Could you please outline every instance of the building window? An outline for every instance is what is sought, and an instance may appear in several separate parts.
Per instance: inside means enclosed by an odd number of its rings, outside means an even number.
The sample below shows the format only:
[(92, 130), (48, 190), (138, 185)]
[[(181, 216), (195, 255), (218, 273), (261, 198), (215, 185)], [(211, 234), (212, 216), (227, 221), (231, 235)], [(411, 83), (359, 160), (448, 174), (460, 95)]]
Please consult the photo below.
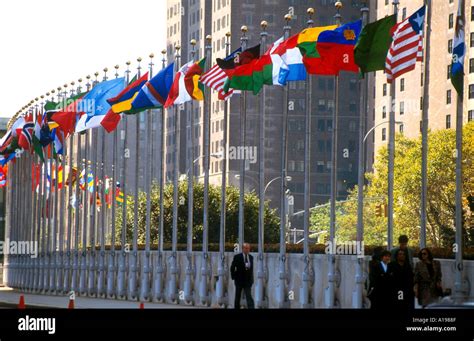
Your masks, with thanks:
[(446, 115), (446, 129), (450, 129), (451, 127), (451, 115)]
[(424, 74), (422, 71), (420, 79), (420, 86), (423, 86), (424, 84)]
[(382, 141), (386, 141), (386, 128), (382, 128)]
[(451, 69), (452, 69), (451, 65), (448, 65), (447, 70), (447, 79), (451, 79)]
[(400, 102), (400, 115), (404, 115), (405, 111), (404, 104), (404, 102)]
[(474, 47), (474, 32), (473, 32), (471, 33), (470, 34), (470, 47)]
[(408, 9), (404, 8), (402, 10), (402, 21), (406, 19), (407, 14), (407, 10)]
[(324, 169), (325, 163), (322, 161), (318, 161), (317, 164), (317, 173), (324, 173)]
[(474, 58), (470, 58), (469, 63), (469, 73), (474, 73)]
[(404, 132), (404, 124), (400, 124), (399, 127), (399, 131), (402, 135)]
[(325, 128), (325, 120), (321, 119), (319, 120), (318, 121), (318, 131), (320, 132), (324, 132)]
[(454, 40), (450, 39), (448, 41), (448, 53), (451, 54), (453, 53), (453, 41)]
[(454, 14), (449, 14), (448, 23), (448, 28), (451, 29), (454, 27)]
[(387, 94), (387, 84), (383, 84), (383, 96), (386, 96)]
[(405, 80), (403, 77), (400, 81), (400, 92), (404, 92), (405, 90)]
[(474, 6), (471, 6), (471, 21), (474, 21)]
[(325, 111), (326, 109), (326, 101), (323, 99), (319, 99), (318, 102), (318, 110), (321, 111)]
[(447, 90), (447, 93), (446, 102), (448, 105), (451, 104), (452, 100), (452, 92), (451, 90)]
[(387, 115), (387, 111), (386, 106), (383, 106), (382, 115), (382, 119), (385, 119)]
[(349, 111), (352, 112), (356, 112), (357, 108), (357, 106), (355, 102), (353, 101), (351, 101), (349, 105)]
[(423, 97), (420, 97), (420, 110), (423, 110)]
[(350, 121), (349, 124), (349, 131), (352, 132), (356, 132), (356, 121)]
[(326, 84), (325, 79), (321, 78), (318, 80), (318, 84), (319, 90), (324, 90), (326, 88)]
[(325, 149), (325, 141), (323, 140), (318, 140), (318, 152), (323, 153), (324, 153)]
[(332, 120), (327, 120), (326, 124), (327, 126), (327, 130), (328, 132), (332, 132), (333, 124)]
[(470, 84), (469, 87), (469, 99), (473, 99), (474, 97), (474, 84)]
[(470, 122), (474, 120), (474, 110), (469, 110), (468, 113), (468, 122)]

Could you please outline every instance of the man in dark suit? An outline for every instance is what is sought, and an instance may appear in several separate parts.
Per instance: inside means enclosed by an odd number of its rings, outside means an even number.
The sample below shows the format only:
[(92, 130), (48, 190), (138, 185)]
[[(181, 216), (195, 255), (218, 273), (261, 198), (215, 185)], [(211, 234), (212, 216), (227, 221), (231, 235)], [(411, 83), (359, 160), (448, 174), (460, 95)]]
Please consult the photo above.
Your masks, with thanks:
[(244, 290), (247, 303), (248, 309), (254, 309), (254, 302), (251, 294), (251, 290), (253, 283), (253, 257), (250, 253), (250, 245), (247, 243), (243, 243), (243, 252), (234, 256), (230, 269), (231, 273), (231, 277), (234, 281), (236, 289), (234, 308), (236, 309), (240, 309), (240, 302), (242, 290)]

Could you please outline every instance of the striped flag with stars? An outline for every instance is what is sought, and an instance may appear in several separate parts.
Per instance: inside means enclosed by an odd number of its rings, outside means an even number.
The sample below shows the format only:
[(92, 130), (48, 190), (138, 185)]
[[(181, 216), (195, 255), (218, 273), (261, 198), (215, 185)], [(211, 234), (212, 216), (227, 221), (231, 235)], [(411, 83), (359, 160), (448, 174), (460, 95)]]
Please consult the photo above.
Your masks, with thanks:
[[(227, 100), (231, 98), (235, 91), (231, 89), (227, 92), (224, 91), (224, 85), (228, 78), (227, 74), (216, 64), (207, 72), (200, 77), (200, 82), (206, 86), (218, 92), (218, 96), (220, 100)], [(233, 59), (241, 52), (241, 48), (239, 48), (224, 59), (226, 61)]]
[(426, 7), (424, 6), (411, 16), (394, 26), (392, 30), (392, 43), (387, 56), (385, 69), (388, 83), (390, 83), (399, 76), (415, 69), (416, 62), (423, 60), (423, 29)]

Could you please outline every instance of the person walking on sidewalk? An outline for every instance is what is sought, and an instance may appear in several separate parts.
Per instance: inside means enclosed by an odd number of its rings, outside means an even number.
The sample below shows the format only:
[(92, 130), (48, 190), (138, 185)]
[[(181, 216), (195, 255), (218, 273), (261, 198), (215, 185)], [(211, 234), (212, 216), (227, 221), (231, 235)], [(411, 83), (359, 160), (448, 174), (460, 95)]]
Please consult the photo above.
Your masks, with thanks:
[(240, 303), (242, 290), (244, 291), (247, 302), (248, 309), (254, 309), (254, 303), (251, 292), (252, 285), (254, 280), (253, 275), (253, 257), (250, 253), (250, 245), (247, 243), (243, 243), (243, 252), (234, 256), (230, 269), (231, 273), (231, 277), (234, 281), (236, 290), (235, 296), (234, 309), (240, 309)]

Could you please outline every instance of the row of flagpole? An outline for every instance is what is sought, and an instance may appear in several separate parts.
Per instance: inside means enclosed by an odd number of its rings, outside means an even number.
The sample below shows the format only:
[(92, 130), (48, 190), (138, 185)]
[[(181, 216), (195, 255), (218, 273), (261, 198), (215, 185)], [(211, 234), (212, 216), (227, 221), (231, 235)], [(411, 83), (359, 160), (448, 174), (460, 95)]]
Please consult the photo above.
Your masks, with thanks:
[[(79, 180), (75, 184), (75, 204), (74, 219), (75, 223), (74, 254), (72, 273), (73, 278), (79, 277), (77, 289), (81, 294), (92, 293), (95, 289), (95, 249), (90, 255), (89, 263), (86, 258), (87, 246), (96, 246), (97, 220), (96, 182), (93, 187), (91, 213), (88, 212), (89, 206), (88, 176), (90, 168), (96, 176), (98, 164), (96, 148), (91, 148), (91, 138), (93, 147), (98, 145), (98, 131), (86, 132), (83, 150), (81, 135), (76, 133), (76, 166), (82, 162), (86, 186), (82, 200), (83, 205), (82, 218), (79, 212)], [(53, 163), (57, 176), (60, 164), (65, 174), (67, 160), (72, 178), (73, 159), (72, 147), (74, 138), (71, 134), (69, 149), (63, 138), (64, 157), (60, 161), (54, 160), (52, 151), (39, 186), (39, 192), (34, 194), (33, 201), (41, 193), (42, 201), (24, 203), (33, 207), (32, 220), (38, 220), (38, 230), (30, 236), (37, 239), (42, 238), (42, 250), (46, 252), (49, 268), (42, 269), (50, 275), (43, 277), (42, 286), (58, 287), (54, 274), (56, 266), (63, 262), (64, 240), (64, 201), (65, 191), (53, 191), (51, 182), (47, 190), (47, 174), (53, 175)], [(136, 298), (138, 241), (138, 163), (136, 161), (134, 194), (135, 198), (132, 249), (129, 259), (129, 278), (125, 279), (126, 257), (125, 251), (127, 225), (126, 194), (122, 207), (122, 249), (118, 270), (118, 296)], [(305, 263), (301, 296), (302, 306), (307, 306), (310, 301), (309, 220), (310, 196), (311, 90), (311, 76), (308, 74), (306, 98), (305, 178), (304, 259)], [(201, 281), (199, 287), (200, 304), (209, 304), (208, 291), (210, 271), (208, 262), (208, 201), (210, 145), (209, 127), (210, 117), (210, 91), (207, 87), (204, 108), (204, 149), (204, 181), (203, 262), (201, 266)], [(264, 306), (263, 294), (265, 277), (263, 260), (264, 230), (264, 144), (265, 90), (257, 102), (257, 106), (262, 112), (260, 116), (259, 169), (259, 206), (257, 284), (256, 288), (257, 306)], [(179, 194), (180, 107), (174, 106), (174, 178), (172, 239), (171, 276), (167, 285), (167, 296), (173, 300), (177, 299), (177, 237)], [(461, 287), (462, 277), (462, 218), (462, 177), (462, 97), (458, 95), (457, 135), (456, 146), (457, 153), (456, 182), (456, 242), (461, 251), (456, 254), (457, 286)], [(395, 140), (395, 80), (391, 83), (391, 96), (392, 102), (389, 121), (388, 226), (387, 247), (391, 247), (393, 243), (393, 195)], [(357, 241), (363, 241), (363, 138), (365, 131), (365, 116), (367, 105), (367, 79), (362, 84), (359, 156), (359, 206), (357, 232)], [(331, 182), (331, 211), (330, 240), (334, 242), (336, 227), (337, 159), (338, 80), (336, 75), (335, 90), (335, 107), (333, 121), (333, 152)], [(428, 104), (423, 105), (423, 140), (422, 175), (421, 246), (426, 245), (426, 216)], [(164, 177), (163, 156), (164, 112), (161, 108), (161, 148), (159, 178), (160, 196), (159, 263), (156, 274), (163, 274), (161, 254), (163, 250), (163, 193)], [(282, 228), (286, 226), (285, 205), (286, 176), (287, 102), (284, 111), (282, 138), (282, 165), (281, 190), (282, 208), (281, 212)], [(239, 223), (239, 246), (244, 242), (244, 218), (243, 205), (246, 165), (243, 159), (240, 172)], [(103, 266), (105, 258), (105, 208), (100, 213), (100, 224), (99, 283), (105, 279)], [(330, 255), (328, 279), (329, 283), (326, 304), (330, 308), (335, 305), (334, 288), (336, 279), (334, 257)], [(146, 250), (142, 273), (150, 273), (150, 203), (147, 199), (146, 218)], [(123, 171), (120, 188), (126, 193), (127, 143), (127, 124), (129, 117), (125, 116), (123, 123), (125, 134), (123, 138)], [(246, 92), (241, 95), (241, 144), (245, 147), (246, 129)], [(285, 263), (284, 234), (280, 234), (280, 281), (283, 289), (286, 278)], [(192, 203), (192, 185), (194, 181), (194, 154), (188, 151), (188, 183), (189, 199)], [(114, 141), (112, 182), (114, 190), (117, 177), (118, 149), (118, 132), (114, 131)], [(188, 222), (188, 289), (192, 275), (192, 225)], [(71, 257), (72, 221), (72, 211), (68, 210), (67, 257)], [(221, 214), (221, 234), (219, 239), (221, 259), (224, 260), (225, 222), (225, 213)], [(102, 161), (100, 165), (103, 195), (105, 180), (105, 135), (102, 131)], [(148, 113), (146, 128), (146, 152), (150, 161), (151, 117)], [(149, 297), (148, 282), (142, 277), (140, 298)], [(140, 153), (138, 134), (140, 127), (139, 115), (136, 115), (136, 160)], [(208, 66), (211, 60), (211, 37), (207, 36), (205, 49)], [(145, 181), (149, 200), (151, 172), (146, 164)], [(18, 167), (14, 167), (12, 186), (24, 175)], [(115, 200), (113, 200), (111, 225), (113, 239), (115, 239)], [(241, 49), (245, 50), (248, 39), (246, 35), (247, 29), (242, 27)], [(426, 48), (425, 79), (429, 78), (429, 48)], [(261, 43), (265, 50), (266, 40), (266, 25), (262, 23)], [(222, 185), (223, 196), (221, 206), (225, 208), (225, 170), (224, 166)], [(284, 29), (285, 37), (289, 36), (291, 17), (285, 17), (287, 24)], [(13, 202), (27, 197), (26, 193), (14, 192)], [(430, 33), (431, 6), (428, 6), (427, 41)], [(219, 274), (222, 288), (225, 268), (222, 261)], [(176, 47), (176, 70), (179, 70), (180, 60), (179, 47)], [(58, 101), (68, 95), (58, 87)], [(357, 270), (356, 282), (361, 284), (361, 265)], [(283, 88), (284, 100), (288, 101), (288, 86)], [(191, 104), (190, 122), (192, 132), (194, 112)], [(367, 7), (362, 10), (364, 23), (367, 23)], [(107, 286), (107, 296), (114, 295), (113, 288)], [(21, 221), (27, 217), (16, 214), (13, 219)], [(59, 257), (50, 255), (56, 248), (60, 250)], [(398, 1), (394, 0), (394, 13), (398, 14)], [(310, 17), (308, 27), (312, 26), (312, 11), (308, 10)], [(47, 219), (41, 219), (41, 212), (47, 211)], [(82, 254), (77, 253), (81, 237)], [(72, 181), (69, 181), (69, 195), (73, 190)], [(153, 285), (159, 290), (162, 283), (158, 281)], [(224, 117), (226, 123), (228, 107), (226, 103)], [(339, 26), (341, 17), (338, 12), (336, 18)], [(99, 285), (99, 294), (104, 294), (103, 287)], [(428, 88), (425, 81), (425, 102)], [(72, 288), (76, 288), (77, 283), (73, 280)], [(125, 294), (125, 281), (129, 290)], [(191, 209), (187, 216), (192, 219)], [(230, 46), (227, 39), (226, 52)], [(153, 65), (150, 61), (150, 74)], [(224, 136), (224, 145), (228, 142)], [(108, 79), (105, 71), (104, 80)], [(129, 72), (127, 68), (127, 84)]]

